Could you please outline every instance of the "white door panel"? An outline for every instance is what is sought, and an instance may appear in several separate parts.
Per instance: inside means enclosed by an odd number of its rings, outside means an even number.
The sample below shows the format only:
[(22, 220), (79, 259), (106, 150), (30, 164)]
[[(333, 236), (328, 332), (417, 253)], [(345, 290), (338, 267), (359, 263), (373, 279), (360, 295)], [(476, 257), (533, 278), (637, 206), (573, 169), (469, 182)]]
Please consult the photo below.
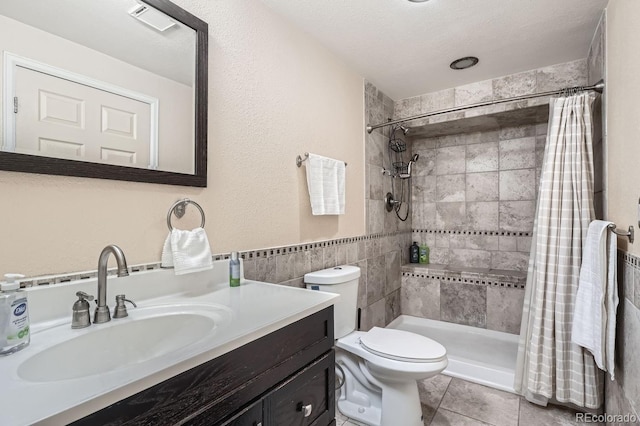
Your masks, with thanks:
[(150, 167), (150, 131), (151, 109), (149, 104), (103, 90), (88, 86), (41, 72), (18, 66), (15, 75), (15, 95), (18, 99), (18, 111), (16, 115), (16, 152), (62, 158), (68, 158), (100, 163), (114, 164), (145, 168)]

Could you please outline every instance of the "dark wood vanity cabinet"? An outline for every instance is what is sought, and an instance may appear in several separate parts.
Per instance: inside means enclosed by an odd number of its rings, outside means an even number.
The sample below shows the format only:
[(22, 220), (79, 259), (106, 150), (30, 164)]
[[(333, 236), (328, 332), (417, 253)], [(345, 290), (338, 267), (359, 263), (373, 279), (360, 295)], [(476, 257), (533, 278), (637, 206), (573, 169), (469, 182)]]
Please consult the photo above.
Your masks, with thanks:
[[(239, 413), (221, 424), (225, 426), (284, 426), (331, 425), (334, 419), (333, 379), (334, 369), (334, 352), (330, 351), (312, 364), (295, 374)], [(212, 417), (207, 411), (184, 423), (185, 425), (196, 426), (211, 425)]]
[(178, 375), (77, 421), (73, 425), (149, 425), (230, 426), (322, 426), (335, 424), (335, 387), (333, 339), (333, 306), (325, 309)]

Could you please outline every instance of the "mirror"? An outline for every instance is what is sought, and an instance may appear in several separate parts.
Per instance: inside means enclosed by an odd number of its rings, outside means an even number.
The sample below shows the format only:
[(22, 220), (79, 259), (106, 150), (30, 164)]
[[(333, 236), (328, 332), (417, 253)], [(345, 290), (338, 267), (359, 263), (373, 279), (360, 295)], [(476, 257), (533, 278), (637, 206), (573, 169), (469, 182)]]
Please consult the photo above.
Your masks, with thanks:
[(62, 175), (205, 187), (207, 170), (207, 95), (208, 27), (206, 23), (167, 0), (1, 0), (0, 5), (0, 62), (3, 78), (0, 94), (0, 170)]

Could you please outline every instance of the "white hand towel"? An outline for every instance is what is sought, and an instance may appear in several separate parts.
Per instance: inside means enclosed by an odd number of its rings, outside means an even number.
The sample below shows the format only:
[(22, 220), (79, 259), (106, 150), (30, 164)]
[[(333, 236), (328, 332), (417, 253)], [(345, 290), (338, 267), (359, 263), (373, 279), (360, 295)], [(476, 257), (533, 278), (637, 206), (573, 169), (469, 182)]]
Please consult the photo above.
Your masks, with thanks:
[(164, 243), (161, 258), (161, 268), (174, 268), (173, 260), (173, 256), (171, 246), (171, 231), (167, 236)]
[(616, 262), (617, 240), (615, 236), (609, 236), (608, 226), (612, 222), (598, 221), (592, 221), (588, 228), (575, 303), (572, 327), (572, 341), (588, 350), (592, 353), (599, 368), (610, 373), (612, 379), (614, 379), (614, 366), (616, 312), (618, 303), (617, 284), (617, 266)]
[(306, 166), (306, 174), (309, 193), (312, 210), (312, 215), (336, 215), (345, 213), (345, 165), (343, 161), (333, 159), (313, 154), (309, 154)]
[(181, 275), (210, 269), (213, 267), (212, 258), (210, 247), (206, 233), (204, 229), (200, 227), (191, 231), (174, 229), (170, 233), (165, 241), (163, 249), (161, 267), (169, 267), (173, 266), (176, 275)]

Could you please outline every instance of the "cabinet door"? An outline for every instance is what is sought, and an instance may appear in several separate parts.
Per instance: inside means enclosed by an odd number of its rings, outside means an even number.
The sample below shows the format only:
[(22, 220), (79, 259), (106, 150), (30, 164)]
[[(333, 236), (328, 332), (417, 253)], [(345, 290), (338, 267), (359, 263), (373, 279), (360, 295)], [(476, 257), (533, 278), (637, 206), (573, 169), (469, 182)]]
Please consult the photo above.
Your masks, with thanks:
[(265, 410), (265, 426), (288, 425), (286, 426), (328, 425), (333, 422), (335, 415), (335, 395), (334, 350), (328, 353), (286, 381), (265, 398), (264, 406)]

